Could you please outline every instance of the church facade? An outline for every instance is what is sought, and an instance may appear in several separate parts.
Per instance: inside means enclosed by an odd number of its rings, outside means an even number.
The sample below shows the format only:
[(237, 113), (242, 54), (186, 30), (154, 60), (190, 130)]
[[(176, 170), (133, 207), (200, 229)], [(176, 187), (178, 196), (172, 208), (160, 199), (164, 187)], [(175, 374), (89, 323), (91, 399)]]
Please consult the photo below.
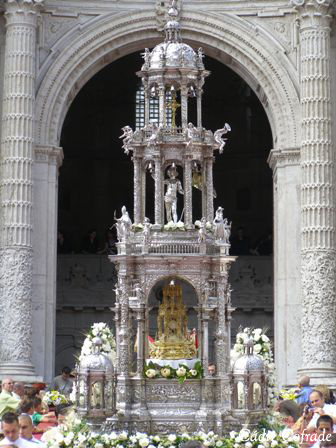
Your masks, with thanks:
[[(274, 299), (274, 346), (279, 385), (295, 384), (298, 371), (310, 375), (316, 383), (336, 384), (336, 357), (334, 349), (336, 343), (335, 170), (333, 142), (336, 136), (336, 126), (332, 119), (336, 112), (336, 44), (333, 0), (284, 0), (268, 1), (214, 0), (210, 1), (182, 0), (178, 3), (184, 41), (229, 67), (245, 80), (261, 101), (271, 126), (273, 143), (268, 162), (273, 171)], [(1, 5), (0, 33), (1, 107), (1, 185), (0, 296), (1, 300), (0, 375), (32, 380), (39, 378), (49, 381), (54, 373), (56, 297), (56, 251), (58, 172), (63, 156), (60, 140), (63, 121), (74, 98), (88, 80), (101, 69), (124, 55), (153, 46), (160, 41), (166, 6), (164, 1), (14, 0), (6, 0)]]

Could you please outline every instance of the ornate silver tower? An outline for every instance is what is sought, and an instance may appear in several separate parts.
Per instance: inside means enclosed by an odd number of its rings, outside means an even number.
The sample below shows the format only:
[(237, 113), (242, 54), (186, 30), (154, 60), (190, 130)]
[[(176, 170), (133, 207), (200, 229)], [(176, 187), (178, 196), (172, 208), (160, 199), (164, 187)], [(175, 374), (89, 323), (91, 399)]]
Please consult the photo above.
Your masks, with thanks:
[[(196, 52), (181, 40), (177, 9), (173, 0), (164, 29), (166, 39), (150, 52), (147, 48), (143, 54), (144, 63), (137, 75), (141, 78), (144, 90), (145, 114), (144, 127), (134, 132), (130, 126), (123, 127), (123, 147), (126, 154), (131, 152), (134, 165), (134, 224), (124, 206), (116, 224), (118, 235), (118, 254), (110, 257), (118, 269), (115, 314), (117, 345), (116, 387), (117, 391), (117, 415), (107, 420), (107, 426), (113, 428), (125, 428), (156, 432), (183, 430), (194, 431), (201, 428), (222, 433), (223, 427), (230, 418), (231, 401), (229, 356), (230, 352), (230, 324), (231, 308), (228, 278), (230, 265), (235, 259), (229, 256), (230, 223), (223, 216), (223, 207), (218, 207), (214, 217), (213, 156), (215, 150), (222, 152), (225, 142), (221, 136), (231, 130), (228, 124), (214, 133), (202, 128), (202, 86), (209, 73), (204, 69), (202, 48)], [(204, 376), (196, 379), (187, 379), (182, 385), (176, 379), (144, 376), (144, 369), (153, 353), (182, 353), (187, 344), (186, 339), (189, 310), (185, 307), (183, 294), (178, 293), (178, 301), (173, 305), (165, 294), (160, 323), (164, 319), (164, 330), (157, 328), (156, 335), (161, 337), (152, 345), (159, 350), (150, 350), (149, 323), (153, 306), (148, 302), (153, 290), (164, 283), (173, 285), (184, 283), (193, 291), (194, 305), (192, 309), (197, 315), (197, 335), (199, 343), (195, 360), (201, 360)], [(146, 181), (154, 183), (154, 199), (155, 223), (150, 223), (146, 216)], [(216, 371), (215, 377), (208, 374), (209, 352), (209, 320), (213, 321)], [(193, 186), (202, 190), (202, 216), (193, 216)], [(155, 359), (159, 365), (175, 366), (179, 363), (192, 363), (193, 359), (178, 359), (172, 355), (172, 359)], [(188, 122), (188, 110), (193, 97), (197, 118), (197, 125)], [(158, 105), (159, 112), (157, 121), (150, 121), (150, 112), (154, 102)], [(179, 337), (180, 330), (178, 310), (182, 310), (184, 335)], [(161, 344), (168, 344), (168, 338), (180, 348), (174, 352), (174, 346), (161, 348)], [(169, 337), (162, 333), (169, 327)]]

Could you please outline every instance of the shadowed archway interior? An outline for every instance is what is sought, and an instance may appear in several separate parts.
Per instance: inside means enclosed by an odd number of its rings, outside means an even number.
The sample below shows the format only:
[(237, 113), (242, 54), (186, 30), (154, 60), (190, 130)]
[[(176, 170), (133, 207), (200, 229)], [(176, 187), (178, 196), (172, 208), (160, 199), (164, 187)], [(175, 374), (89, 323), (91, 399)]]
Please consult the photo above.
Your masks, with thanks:
[[(135, 120), (135, 97), (140, 82), (135, 73), (142, 64), (140, 53), (133, 53), (114, 62), (100, 71), (82, 88), (69, 109), (62, 129), (61, 142), (64, 152), (64, 161), (60, 171), (58, 224), (67, 236), (75, 253), (81, 251), (82, 238), (90, 228), (97, 228), (99, 244), (103, 244), (105, 231), (113, 223), (114, 209), (119, 216), (121, 206), (125, 204), (132, 216), (133, 202), (133, 174), (130, 156), (125, 155), (121, 147), (121, 127), (128, 124), (134, 128)], [(226, 216), (233, 222), (233, 235), (242, 225), (252, 248), (272, 227), (272, 173), (266, 162), (268, 154), (272, 146), (272, 136), (266, 115), (257, 97), (245, 82), (228, 67), (207, 56), (204, 62), (211, 73), (204, 87), (203, 104), (203, 125), (208, 129), (215, 130), (228, 121), (232, 129), (222, 155), (217, 153), (214, 168), (214, 183), (217, 194), (215, 208), (220, 205), (224, 207)], [(200, 192), (193, 188), (194, 204), (194, 219), (200, 219)], [(147, 216), (153, 219), (153, 204), (148, 203), (146, 211)], [(148, 198), (152, 183), (148, 182)]]

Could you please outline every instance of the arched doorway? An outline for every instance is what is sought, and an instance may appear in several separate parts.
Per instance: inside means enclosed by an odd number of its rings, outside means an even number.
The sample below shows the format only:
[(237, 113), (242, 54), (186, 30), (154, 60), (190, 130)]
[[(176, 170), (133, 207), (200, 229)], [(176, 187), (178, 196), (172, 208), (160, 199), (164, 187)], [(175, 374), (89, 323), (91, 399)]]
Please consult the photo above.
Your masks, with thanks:
[[(297, 94), (292, 80), (291, 67), (279, 56), (275, 56), (266, 35), (262, 32), (257, 36), (236, 18), (230, 17), (220, 21), (213, 17), (207, 18), (196, 13), (191, 13), (182, 25), (185, 27), (184, 38), (195, 47), (202, 45), (206, 53), (232, 68), (246, 80), (259, 97), (268, 116), (272, 130), (274, 147), (280, 151), (295, 148), (297, 143), (297, 121), (295, 117), (298, 104)], [(60, 55), (55, 61), (49, 60), (45, 65), (45, 72), (41, 76), (41, 82), (37, 98), (37, 128), (36, 139), (40, 151), (44, 148), (49, 149), (59, 146), (62, 125), (70, 104), (85, 82), (104, 66), (123, 55), (152, 45), (158, 41), (158, 35), (153, 25), (154, 19), (139, 13), (134, 15), (131, 23), (124, 14), (104, 19), (88, 26), (84, 39), (73, 39), (71, 52), (60, 51)], [(55, 276), (55, 263), (54, 254), (49, 254), (50, 272), (46, 281), (52, 283)], [(55, 240), (56, 232), (50, 226), (51, 240)], [(55, 214), (55, 209), (51, 204), (46, 213)], [(43, 207), (42, 201), (35, 209), (38, 215)], [(52, 288), (51, 295), (55, 294), (56, 289)], [(52, 180), (56, 186), (56, 179)]]

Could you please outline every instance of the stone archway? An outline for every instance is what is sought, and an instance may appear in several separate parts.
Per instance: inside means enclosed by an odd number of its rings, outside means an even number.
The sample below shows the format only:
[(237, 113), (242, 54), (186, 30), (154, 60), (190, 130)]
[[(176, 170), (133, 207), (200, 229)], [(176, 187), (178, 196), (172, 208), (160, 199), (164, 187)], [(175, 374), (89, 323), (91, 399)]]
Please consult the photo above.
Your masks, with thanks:
[[(106, 65), (128, 53), (141, 50), (158, 42), (161, 38), (155, 27), (155, 17), (145, 12), (136, 12), (131, 17), (124, 13), (105, 16), (83, 29), (79, 36), (76, 30), (58, 48), (59, 54), (56, 59), (50, 58), (45, 61), (43, 68), (39, 75), (39, 86), (36, 99), (36, 115), (35, 152), (36, 160), (34, 185), (35, 191), (35, 232), (40, 237), (34, 241), (35, 253), (43, 255), (44, 266), (49, 266), (43, 277), (44, 287), (40, 292), (47, 291), (48, 295), (47, 309), (54, 314), (56, 293), (55, 289), (56, 261), (55, 251), (45, 251), (44, 247), (55, 245), (57, 199), (57, 169), (50, 171), (45, 161), (49, 161), (52, 156), (55, 160), (61, 151), (58, 147), (63, 120), (72, 101), (86, 81)], [(279, 245), (279, 240), (294, 241), (299, 240), (281, 224), (289, 219), (299, 223), (297, 202), (292, 199), (289, 212), (285, 215), (283, 209), (283, 198), (278, 194), (280, 182), (287, 182), (289, 176), (294, 175), (291, 188), (296, 189), (297, 173), (299, 158), (297, 149), (299, 129), (298, 116), (299, 103), (297, 89), (297, 81), (291, 65), (280, 45), (263, 30), (254, 28), (246, 21), (230, 15), (219, 17), (192, 12), (182, 20), (183, 36), (186, 41), (195, 47), (202, 46), (207, 54), (229, 66), (243, 78), (257, 94), (267, 113), (272, 129), (275, 154), (283, 164), (284, 170), (276, 173), (274, 184), (275, 222), (275, 242), (276, 269), (281, 261)], [(53, 350), (53, 328), (46, 339), (46, 352)], [(53, 373), (49, 370), (47, 374), (41, 365), (40, 369), (47, 378)], [(39, 194), (47, 184), (48, 195)], [(297, 264), (298, 255), (295, 251), (292, 264)], [(287, 290), (286, 280), (282, 279), (282, 289)], [(275, 270), (275, 284), (277, 289), (278, 278)], [(297, 288), (298, 278), (294, 277), (294, 282)], [(41, 266), (41, 261), (35, 260), (36, 265)], [(281, 332), (275, 335), (280, 340)], [(291, 370), (296, 371), (297, 364)], [(297, 233), (297, 225), (293, 231)], [(290, 172), (285, 172), (288, 166)], [(281, 382), (291, 382), (287, 379)]]

